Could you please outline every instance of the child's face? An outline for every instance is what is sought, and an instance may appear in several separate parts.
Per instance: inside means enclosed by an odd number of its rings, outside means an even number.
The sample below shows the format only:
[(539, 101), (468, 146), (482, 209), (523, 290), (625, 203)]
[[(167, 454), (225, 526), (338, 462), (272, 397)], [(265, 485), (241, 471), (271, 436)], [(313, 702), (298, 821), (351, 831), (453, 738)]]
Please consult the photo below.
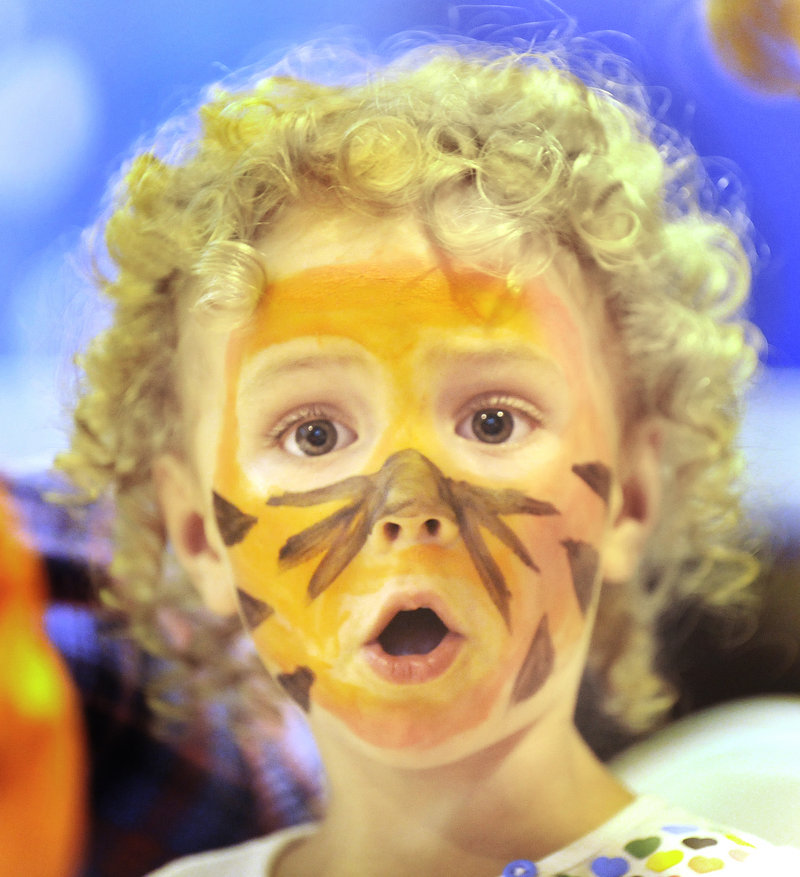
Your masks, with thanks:
[(515, 296), (488, 275), (441, 270), (422, 236), (410, 223), (391, 222), (372, 229), (342, 220), (272, 237), (264, 249), (274, 278), (251, 320), (228, 335), (214, 375), (192, 394), (200, 406), (201, 478), (208, 495), (207, 526), (214, 534), (250, 632), (267, 667), (314, 719), (332, 720), (369, 745), (396, 752), (469, 751), (533, 722), (549, 709), (568, 713), (582, 667), (604, 557), (612, 542), (621, 499), (616, 477), (620, 436), (607, 352), (608, 331), (574, 261), (564, 257)]

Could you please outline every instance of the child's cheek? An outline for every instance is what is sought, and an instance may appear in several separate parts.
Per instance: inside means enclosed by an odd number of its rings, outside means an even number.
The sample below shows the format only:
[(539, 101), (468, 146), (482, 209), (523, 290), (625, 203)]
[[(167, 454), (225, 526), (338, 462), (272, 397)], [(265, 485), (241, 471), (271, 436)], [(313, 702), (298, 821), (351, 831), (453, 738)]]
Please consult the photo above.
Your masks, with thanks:
[[(249, 629), (254, 632), (263, 626), (269, 630), (269, 639), (263, 643), (267, 648), (261, 651), (273, 673), (288, 672), (310, 661), (331, 662), (337, 647), (337, 633), (343, 621), (342, 609), (324, 596), (312, 601), (308, 593), (309, 581), (309, 563), (287, 568), (281, 562), (281, 550), (294, 534), (305, 530), (320, 519), (319, 509), (282, 509), (278, 511), (268, 509), (265, 500), (254, 504), (233, 487), (227, 490), (225, 500), (232, 515), (239, 517), (241, 529), (247, 531), (233, 544), (228, 536), (228, 552), (233, 569), (242, 616)], [(224, 520), (219, 527), (225, 539), (226, 525)]]
[(606, 502), (573, 473), (566, 488), (561, 491), (556, 503), (560, 514), (532, 520), (515, 521), (514, 526), (524, 543), (531, 546), (531, 552), (539, 570), (535, 586), (531, 589), (529, 580), (522, 579), (518, 581), (514, 600), (523, 618), (546, 616), (554, 648), (567, 647), (580, 639), (584, 631), (584, 619), (589, 614), (599, 588), (598, 574), (600, 555), (607, 525), (608, 513)]
[(214, 508), (217, 526), (230, 558), (242, 617), (267, 668), (304, 708), (308, 709), (310, 692), (320, 664), (329, 661), (336, 642), (336, 632), (341, 620), (325, 600), (321, 606), (309, 599), (307, 563), (288, 569), (281, 569), (280, 552), (291, 536), (305, 529), (320, 519), (319, 509), (289, 508), (269, 509), (266, 498), (256, 490), (239, 465), (238, 423), (234, 413), (233, 393), (229, 393), (228, 405), (219, 443), (214, 491)]

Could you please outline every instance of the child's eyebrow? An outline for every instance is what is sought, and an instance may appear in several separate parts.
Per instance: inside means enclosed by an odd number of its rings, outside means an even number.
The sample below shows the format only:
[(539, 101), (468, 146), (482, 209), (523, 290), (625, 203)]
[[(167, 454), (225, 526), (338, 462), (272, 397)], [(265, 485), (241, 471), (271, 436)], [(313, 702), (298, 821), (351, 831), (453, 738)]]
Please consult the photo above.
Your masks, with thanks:
[(263, 393), (264, 387), (279, 378), (295, 375), (313, 369), (339, 367), (339, 368), (366, 367), (365, 358), (354, 353), (340, 352), (299, 353), (295, 352), (280, 352), (267, 350), (255, 355), (251, 361), (243, 368), (240, 381), (238, 397), (241, 401), (246, 401), (250, 395)]
[(567, 389), (567, 380), (561, 365), (551, 357), (526, 344), (521, 344), (511, 341), (487, 342), (483, 340), (476, 343), (452, 344), (434, 348), (428, 352), (425, 358), (433, 367), (445, 367), (455, 365), (486, 370), (491, 370), (499, 364), (533, 370), (547, 378), (563, 384)]

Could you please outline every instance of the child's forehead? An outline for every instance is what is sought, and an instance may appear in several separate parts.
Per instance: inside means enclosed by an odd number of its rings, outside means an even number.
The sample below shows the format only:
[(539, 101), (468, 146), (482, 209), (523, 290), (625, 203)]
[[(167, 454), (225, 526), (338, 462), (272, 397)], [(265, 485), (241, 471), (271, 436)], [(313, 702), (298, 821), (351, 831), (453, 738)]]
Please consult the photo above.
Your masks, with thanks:
[[(533, 352), (533, 357), (550, 358), (571, 385), (606, 383), (618, 369), (618, 342), (608, 322), (601, 293), (573, 253), (557, 248), (544, 270), (538, 257), (531, 260), (539, 267), (527, 271), (511, 265), (507, 273), (482, 258), (471, 264), (433, 243), (418, 217), (364, 217), (349, 212), (290, 210), (257, 245), (267, 279), (254, 311), (213, 343), (225, 364), (219, 372), (225, 381), (239, 383), (251, 364), (261, 372), (274, 352), (295, 340), (319, 341), (319, 350), (334, 337), (358, 345), (399, 373), (422, 361), (426, 349), (446, 348), (454, 357), (464, 351), (499, 351), (504, 342), (515, 349), (515, 360), (523, 366), (522, 346)], [(303, 362), (317, 349), (314, 343), (303, 348)], [(427, 372), (436, 367), (436, 356), (429, 356)]]
[(336, 374), (343, 387), (367, 379), (378, 397), (389, 386), (402, 395), (414, 391), (457, 394), (473, 384), (496, 390), (536, 386), (567, 394), (579, 405), (598, 396), (615, 400), (616, 377), (602, 320), (580, 303), (568, 282), (577, 280), (552, 268), (519, 284), (475, 270), (451, 270), (426, 260), (410, 259), (315, 266), (267, 285), (253, 316), (230, 335), (224, 370), (227, 387), (245, 408), (268, 388), (313, 388)]
[(396, 329), (411, 320), (417, 325), (456, 330), (471, 327), (496, 328), (513, 315), (530, 330), (533, 312), (543, 319), (574, 322), (573, 333), (584, 323), (605, 322), (605, 313), (597, 291), (588, 280), (573, 253), (543, 241), (530, 241), (523, 259), (529, 265), (506, 264), (500, 245), (468, 263), (433, 240), (420, 218), (412, 213), (390, 216), (367, 216), (349, 211), (334, 211), (327, 205), (315, 210), (293, 206), (257, 245), (264, 262), (268, 283), (253, 319), (291, 336), (293, 328), (313, 330), (316, 314), (316, 331), (324, 335), (327, 320), (343, 324), (349, 320), (377, 326), (393, 320)]
[(526, 349), (535, 355), (571, 353), (578, 357), (577, 345), (588, 340), (580, 311), (545, 276), (534, 278), (522, 285), (510, 284), (506, 279), (471, 270), (448, 270), (422, 259), (410, 258), (315, 266), (269, 284), (251, 318), (231, 338), (229, 362), (248, 363), (254, 356), (285, 346), (298, 339), (309, 339), (312, 353), (318, 338), (320, 354), (330, 339), (348, 339), (380, 358), (401, 364), (412, 352), (435, 359), (436, 353), (475, 356), (483, 350), (512, 351), (521, 359)]
[(511, 286), (506, 279), (470, 270), (445, 270), (425, 260), (407, 257), (400, 259), (322, 265), (300, 271), (268, 285), (253, 315), (240, 333), (249, 345), (260, 347), (302, 335), (319, 336), (339, 334), (373, 338), (376, 343), (398, 341), (404, 336), (429, 329), (454, 336), (465, 333), (486, 336), (490, 333), (533, 332), (539, 342), (537, 315), (561, 313), (562, 319), (569, 319), (567, 310), (541, 279), (531, 283), (525, 291)]

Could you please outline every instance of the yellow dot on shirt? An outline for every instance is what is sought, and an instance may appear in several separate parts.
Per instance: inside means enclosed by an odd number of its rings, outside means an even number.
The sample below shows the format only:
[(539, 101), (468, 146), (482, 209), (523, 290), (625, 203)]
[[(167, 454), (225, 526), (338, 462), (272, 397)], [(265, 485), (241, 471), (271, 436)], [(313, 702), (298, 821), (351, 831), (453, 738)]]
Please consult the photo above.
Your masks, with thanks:
[(753, 844), (738, 837), (732, 834), (726, 834), (725, 837), (730, 840), (739, 845), (748, 847), (755, 848)]
[(646, 866), (653, 871), (660, 873), (677, 864), (682, 861), (684, 857), (684, 853), (678, 850), (662, 851), (654, 853), (646, 862)]
[(696, 873), (708, 873), (720, 870), (725, 866), (721, 859), (715, 857), (695, 856), (688, 863), (689, 867)]

